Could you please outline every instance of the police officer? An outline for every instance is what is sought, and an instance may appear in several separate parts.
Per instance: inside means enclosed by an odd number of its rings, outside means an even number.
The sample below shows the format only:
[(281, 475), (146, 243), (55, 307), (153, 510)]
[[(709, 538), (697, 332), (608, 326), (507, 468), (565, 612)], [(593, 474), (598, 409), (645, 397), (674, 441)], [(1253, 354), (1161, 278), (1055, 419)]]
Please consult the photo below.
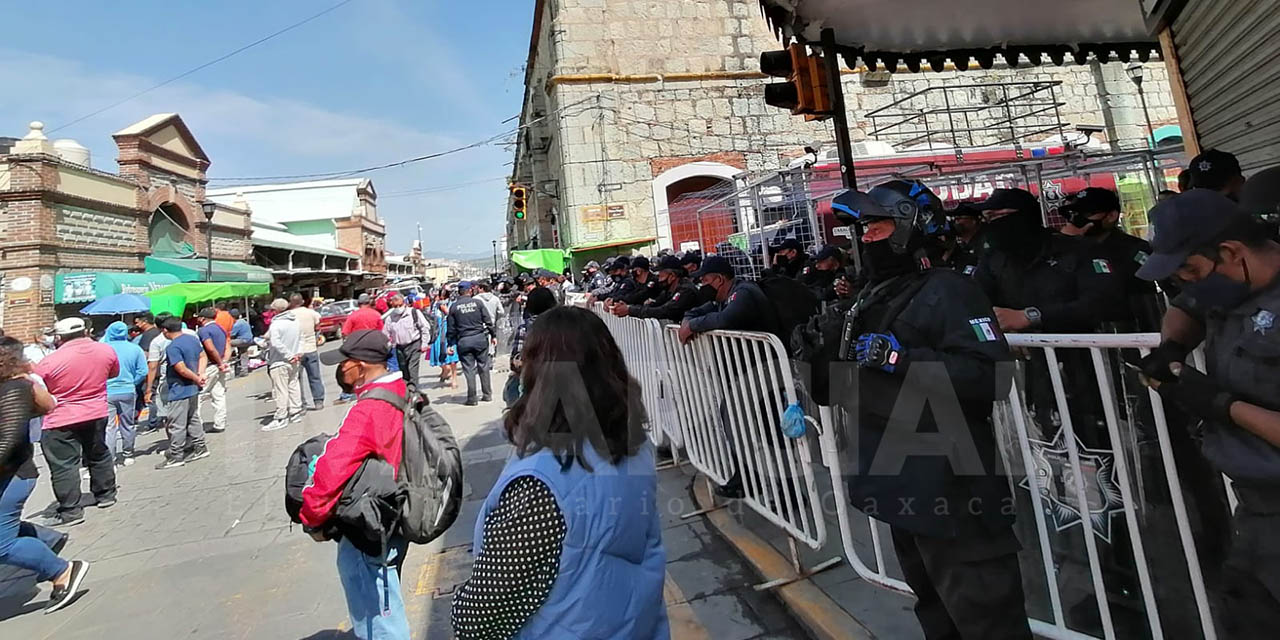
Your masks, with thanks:
[(683, 253), (680, 257), (681, 265), (685, 270), (687, 276), (692, 277), (692, 274), (700, 268), (702, 257), (700, 252), (691, 250)]
[(966, 203), (962, 203), (947, 213), (951, 223), (952, 232), (949, 246), (944, 252), (942, 258), (943, 264), (965, 275), (972, 275), (981, 259), (983, 244), (981, 236), (981, 211), (972, 205)]
[[(1265, 233), (1261, 222), (1245, 213), (1223, 194), (1197, 188), (1156, 206), (1154, 252), (1136, 274), (1152, 282), (1173, 276), (1183, 283), (1181, 309), (1192, 321), (1162, 332), (1163, 343), (1141, 362), (1145, 381), (1167, 401), (1201, 420), (1201, 450), (1211, 464), (1232, 480), (1239, 503), (1234, 514), (1232, 544), (1222, 572), (1224, 613), (1219, 618), (1231, 638), (1273, 637), (1280, 626), (1280, 529), (1280, 319), (1280, 244)], [(1208, 375), (1184, 363), (1186, 354), (1203, 340)]]
[(642, 305), (657, 295), (661, 288), (658, 280), (650, 270), (650, 263), (647, 257), (639, 256), (631, 260), (630, 267), (630, 275), (636, 286), (630, 294), (617, 296), (616, 300), (621, 303), (629, 305)]
[(611, 312), (620, 317), (655, 318), (666, 322), (679, 323), (687, 312), (700, 304), (698, 289), (691, 281), (684, 277), (685, 272), (678, 258), (668, 255), (659, 259), (657, 275), (652, 279), (660, 286), (649, 304), (641, 305), (615, 304)]
[(834, 245), (825, 245), (799, 274), (799, 281), (811, 290), (820, 302), (830, 302), (849, 294), (847, 286), (843, 288), (843, 296), (837, 289), (837, 284), (844, 276), (844, 268), (843, 253), (840, 248)]
[(1231, 153), (1216, 149), (1207, 149), (1192, 159), (1188, 168), (1190, 187), (1213, 190), (1235, 201), (1239, 201), (1242, 189), (1245, 182), (1238, 159)]
[[(838, 305), (810, 324), (809, 341), (821, 336), (812, 364), (815, 371), (835, 360), (850, 364), (834, 364), (829, 398), (855, 417), (857, 468), (848, 481), (851, 503), (871, 517), (889, 524), (905, 579), (917, 596), (915, 611), (927, 639), (1030, 639), (1017, 552), (1021, 548), (1013, 531), (1012, 497), (996, 459), (998, 447), (989, 419), (994, 401), (1008, 391), (1009, 377), (996, 371), (1011, 357), (990, 305), (975, 281), (949, 269), (929, 269), (927, 230), (942, 222), (942, 203), (923, 183), (894, 180), (865, 192), (847, 191), (834, 198), (832, 209), (859, 226), (868, 283), (851, 302)], [(901, 403), (922, 403), (921, 411), (901, 411)]]
[(457, 353), (465, 376), (467, 388), (466, 406), (477, 406), (475, 383), (477, 370), (480, 376), (482, 399), (487, 402), (492, 399), (489, 350), (490, 340), (498, 337), (493, 320), (485, 305), (471, 297), (473, 286), (470, 281), (463, 281), (458, 284), (459, 298), (455, 300), (448, 313), (447, 339), (449, 354)]
[(622, 300), (634, 293), (637, 287), (636, 283), (630, 272), (631, 268), (631, 258), (624, 256), (620, 256), (614, 260), (612, 274), (616, 283), (613, 289), (605, 296), (606, 302), (609, 300)]
[(793, 278), (797, 278), (808, 261), (808, 256), (799, 240), (793, 237), (785, 239), (775, 247), (771, 247), (772, 255), (771, 261), (773, 272), (777, 275)]
[(1059, 210), (1069, 220), (1060, 230), (1061, 234), (1080, 238), (1092, 265), (1103, 265), (1113, 272), (1124, 292), (1128, 306), (1103, 310), (1103, 319), (1116, 324), (1115, 328), (1122, 332), (1140, 331), (1145, 332), (1158, 331), (1160, 312), (1153, 283), (1136, 277), (1136, 272), (1151, 253), (1151, 245), (1146, 241), (1128, 234), (1120, 229), (1121, 205), (1119, 197), (1114, 191), (1096, 187), (1090, 187), (1068, 197)]
[(600, 270), (600, 264), (594, 260), (588, 262), (586, 266), (586, 275), (583, 290), (590, 293), (603, 288), (610, 282), (609, 276)]

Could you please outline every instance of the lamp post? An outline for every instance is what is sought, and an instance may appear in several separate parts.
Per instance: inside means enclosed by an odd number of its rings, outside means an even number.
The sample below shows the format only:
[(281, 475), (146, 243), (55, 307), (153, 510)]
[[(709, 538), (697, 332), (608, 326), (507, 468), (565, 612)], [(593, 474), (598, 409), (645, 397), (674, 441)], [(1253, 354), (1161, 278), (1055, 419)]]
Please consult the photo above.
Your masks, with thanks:
[(493, 248), (494, 264), (494, 271), (496, 274), (499, 270), (498, 257), (497, 243), (496, 239), (492, 241)]
[(1143, 87), (1144, 69), (1142, 63), (1134, 62), (1126, 66), (1125, 71), (1127, 76), (1134, 84), (1137, 90), (1146, 126), (1146, 132), (1145, 141), (1149, 154), (1153, 193), (1158, 197), (1160, 181), (1158, 166), (1154, 154), (1155, 145), (1154, 140), (1154, 131), (1150, 117)]
[(208, 200), (201, 202), (202, 211), (206, 219), (206, 275), (205, 282), (212, 282), (212, 222), (216, 208), (216, 203), (212, 201)]

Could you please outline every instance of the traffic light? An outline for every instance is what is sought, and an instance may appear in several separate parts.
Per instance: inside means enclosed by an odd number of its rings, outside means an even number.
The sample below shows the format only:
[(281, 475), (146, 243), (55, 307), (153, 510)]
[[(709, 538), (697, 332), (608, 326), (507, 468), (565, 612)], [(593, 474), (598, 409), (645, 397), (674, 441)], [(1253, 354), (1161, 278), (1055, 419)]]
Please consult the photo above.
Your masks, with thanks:
[(510, 186), (511, 198), (511, 207), (514, 218), (518, 220), (522, 220), (526, 218), (526, 213), (528, 189), (525, 187), (517, 185)]
[(792, 43), (787, 50), (762, 52), (760, 59), (760, 70), (767, 75), (788, 79), (786, 83), (772, 83), (765, 85), (764, 96), (767, 104), (790, 110), (793, 115), (806, 115), (806, 120), (820, 120), (830, 116), (832, 112), (827, 80), (825, 62), (822, 56), (809, 54), (803, 45)]

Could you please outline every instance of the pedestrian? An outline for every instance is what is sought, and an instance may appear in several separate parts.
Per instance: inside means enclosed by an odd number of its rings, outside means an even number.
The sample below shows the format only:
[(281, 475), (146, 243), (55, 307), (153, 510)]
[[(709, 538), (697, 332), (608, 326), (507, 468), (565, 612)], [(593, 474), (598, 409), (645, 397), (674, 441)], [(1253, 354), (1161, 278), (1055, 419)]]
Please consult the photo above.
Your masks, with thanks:
[(451, 353), (447, 344), (449, 303), (440, 299), (433, 311), (431, 319), (434, 326), (433, 334), (434, 338), (429, 349), (429, 364), (440, 368), (439, 382), (441, 386), (447, 385), (451, 389), (457, 389), (457, 369), (460, 358), (456, 352)]
[(300, 338), (300, 376), (305, 372), (311, 397), (310, 410), (318, 410), (323, 407), (325, 394), (324, 382), (321, 376), (318, 355), (318, 346), (323, 343), (323, 337), (318, 335), (317, 330), (320, 319), (319, 313), (306, 304), (301, 294), (294, 293), (289, 298), (290, 309), (297, 324)]
[[(1232, 517), (1232, 540), (1222, 571), (1222, 615), (1216, 618), (1224, 627), (1224, 638), (1272, 638), (1280, 626), (1280, 511), (1280, 371), (1280, 333), (1276, 326), (1280, 310), (1280, 246), (1262, 223), (1225, 196), (1206, 189), (1194, 189), (1156, 206), (1153, 252), (1136, 275), (1153, 282), (1173, 277), (1184, 285), (1174, 304), (1187, 321), (1164, 325), (1161, 344), (1142, 360), (1143, 382), (1156, 389), (1163, 400), (1201, 421), (1196, 430), (1201, 451), (1213, 467), (1230, 478), (1238, 503)], [(1186, 363), (1186, 357), (1203, 341), (1207, 374)]]
[(383, 315), (383, 331), (392, 345), (399, 366), (407, 384), (413, 389), (417, 389), (419, 385), (420, 368), (424, 352), (424, 345), (430, 342), (430, 328), (421, 311), (406, 304), (402, 294), (394, 293), (388, 297), (389, 310)]
[(89, 568), (89, 562), (82, 560), (63, 561), (58, 555), (68, 539), (67, 535), (21, 520), (25, 504), (36, 486), (38, 471), (33, 458), (34, 449), (28, 428), (30, 420), (54, 410), (56, 401), (50, 393), (33, 381), (28, 373), (30, 364), (23, 359), (21, 342), (11, 337), (0, 338), (0, 563), (33, 572), (38, 582), (52, 582), (53, 590), (44, 612), (51, 613), (71, 603)]
[(272, 431), (285, 428), (292, 422), (300, 422), (304, 412), (299, 371), (301, 367), (301, 342), (299, 325), (294, 315), (295, 309), (289, 309), (289, 302), (277, 297), (270, 306), (276, 312), (268, 332), (268, 373), (272, 383), (272, 395), (276, 407), (273, 421), (263, 427), (261, 431)]
[(134, 450), (136, 437), (137, 393), (139, 386), (145, 382), (148, 373), (147, 356), (139, 346), (127, 340), (128, 327), (123, 321), (115, 321), (107, 327), (103, 342), (114, 350), (119, 364), (119, 372), (107, 381), (108, 418), (106, 436), (106, 444), (116, 464), (126, 466), (133, 464)]
[(466, 380), (467, 392), (465, 404), (469, 406), (477, 406), (476, 383), (475, 377), (479, 374), (482, 395), (480, 399), (487, 402), (492, 400), (489, 349), (491, 339), (496, 338), (496, 330), (492, 319), (484, 305), (471, 297), (474, 288), (471, 282), (465, 280), (459, 284), (459, 297), (451, 306), (448, 313), (447, 337), (450, 355), (457, 353)]
[[(855, 297), (821, 319), (835, 326), (820, 333), (837, 339), (823, 344), (811, 370), (829, 371), (832, 362), (845, 361), (858, 367), (857, 375), (832, 375), (828, 388), (818, 392), (853, 415), (858, 473), (848, 476), (850, 504), (889, 526), (904, 578), (916, 596), (915, 612), (926, 638), (1031, 639), (1017, 554), (1021, 547), (1013, 529), (1012, 496), (998, 457), (999, 447), (990, 421), (994, 400), (1006, 398), (1011, 379), (997, 374), (1012, 358), (987, 298), (973, 280), (952, 270), (930, 268), (930, 235), (944, 223), (942, 202), (920, 182), (893, 180), (865, 192), (847, 191), (835, 196), (833, 210), (853, 212), (870, 281)], [(909, 404), (928, 408), (920, 411), (902, 409)], [(941, 450), (932, 444), (940, 437), (946, 444)]]
[(215, 314), (214, 322), (223, 329), (226, 335), (230, 336), (234, 324), (235, 318), (227, 309), (227, 305), (226, 301), (217, 301), (214, 306)]
[[(166, 390), (165, 409), (169, 427), (169, 439), (165, 457), (155, 468), (160, 470), (173, 468), (210, 456), (199, 414), (199, 394), (207, 385), (207, 380), (200, 373), (207, 347), (202, 345), (200, 339), (185, 332), (181, 320), (176, 317), (166, 319), (162, 327), (165, 337), (170, 341), (165, 348), (166, 373), (165, 378)], [(221, 333), (221, 328), (214, 324), (212, 328)]]
[(213, 411), (212, 432), (219, 433), (226, 431), (227, 419), (226, 388), (228, 376), (230, 372), (230, 354), (229, 335), (216, 320), (218, 312), (215, 308), (209, 307), (204, 309), (198, 314), (197, 321), (199, 325), (197, 336), (204, 352), (203, 369), (198, 370), (203, 381), (197, 407), (195, 420), (203, 425), (199, 409), (203, 406), (211, 406)]
[(776, 275), (793, 278), (797, 278), (807, 262), (809, 258), (800, 241), (792, 236), (783, 240), (775, 247), (771, 248), (773, 252), (771, 257), (773, 271)]
[(678, 258), (668, 255), (659, 260), (657, 273), (652, 279), (656, 285), (649, 304), (629, 304), (625, 302), (616, 303), (611, 309), (613, 314), (620, 317), (653, 318), (672, 323), (679, 323), (687, 312), (700, 304), (696, 285), (688, 280)]
[(234, 320), (230, 334), (232, 353), (232, 361), (234, 365), (235, 375), (238, 377), (246, 374), (248, 370), (246, 364), (248, 348), (254, 344), (252, 328), (248, 319), (244, 318), (238, 308), (232, 308), (228, 313)]
[[(671, 637), (663, 597), (666, 558), (658, 509), (654, 450), (647, 438), (639, 383), (629, 375), (620, 350), (601, 319), (579, 307), (557, 306), (541, 314), (528, 333), (521, 376), (524, 393), (504, 416), (504, 430), (515, 451), (479, 510), (473, 543), (475, 558), (471, 577), (459, 587), (453, 599), (452, 624), (458, 640), (498, 638), (551, 639), (578, 637), (656, 640)], [(581, 401), (565, 403), (566, 394)]]
[(87, 325), (81, 317), (71, 317), (58, 321), (54, 327), (58, 349), (36, 365), (35, 371), (57, 401), (57, 406), (44, 417), (41, 447), (50, 469), (51, 480), (58, 505), (56, 514), (50, 521), (51, 526), (70, 526), (82, 522), (80, 465), (87, 460), (90, 474), (90, 487), (99, 508), (107, 508), (116, 504), (116, 483), (113, 461), (106, 443), (107, 401), (107, 380), (119, 373), (119, 364), (113, 349), (88, 337)]
[[(164, 322), (175, 316), (167, 312), (163, 312), (155, 316), (156, 325), (161, 327), (161, 333), (153, 339), (147, 352), (148, 374), (144, 389), (144, 401), (147, 405), (148, 423), (140, 432), (158, 429), (167, 419), (165, 401), (168, 391), (168, 386), (165, 381), (168, 365), (165, 356), (170, 339), (165, 336), (163, 329)], [(195, 332), (183, 326), (183, 332), (194, 337), (197, 336)]]
[(24, 358), (33, 365), (37, 364), (45, 357), (51, 354), (55, 351), (55, 342), (54, 329), (51, 327), (44, 327), (37, 332), (33, 337), (32, 343), (24, 347), (23, 352)]
[(503, 400), (509, 408), (520, 395), (519, 379), (522, 366), (522, 350), (529, 330), (538, 316), (557, 305), (553, 293), (544, 287), (539, 287), (531, 291), (525, 306), (524, 315), (521, 325), (517, 328), (513, 337), (509, 363), (509, 368), (511, 373), (503, 392)]
[[(344, 338), (355, 333), (356, 331), (369, 330), (381, 331), (384, 327), (381, 315), (372, 308), (372, 297), (367, 293), (361, 293), (357, 299), (358, 308), (349, 315), (342, 325), (340, 332)], [(343, 404), (355, 399), (354, 394), (343, 391), (334, 404)]]
[[(384, 333), (374, 330), (360, 330), (347, 337), (337, 351), (325, 353), (326, 364), (337, 364), (336, 377), (341, 388), (357, 397), (334, 436), (326, 442), (322, 454), (314, 460), (311, 480), (303, 490), (299, 517), (314, 539), (321, 542), (328, 539), (323, 532), (333, 516), (348, 483), (367, 459), (385, 460), (398, 476), (401, 466), (404, 414), (393, 405), (378, 399), (361, 399), (366, 392), (379, 388), (407, 398), (409, 390), (403, 375), (387, 370), (386, 362), (390, 355), (390, 345)], [(400, 575), (408, 543), (397, 533), (384, 544), (383, 555), (373, 556), (358, 548), (347, 535), (338, 542), (337, 569), (347, 603), (353, 635), (363, 640), (409, 640), (410, 630), (401, 592)]]
[[(481, 282), (476, 285), (480, 292), (474, 298), (483, 304), (489, 312), (495, 326), (500, 329), (505, 325), (506, 315), (506, 311), (501, 302), (500, 298), (492, 290), (492, 286), (487, 282)], [(495, 342), (491, 348), (491, 356), (496, 353), (497, 344), (495, 339)]]

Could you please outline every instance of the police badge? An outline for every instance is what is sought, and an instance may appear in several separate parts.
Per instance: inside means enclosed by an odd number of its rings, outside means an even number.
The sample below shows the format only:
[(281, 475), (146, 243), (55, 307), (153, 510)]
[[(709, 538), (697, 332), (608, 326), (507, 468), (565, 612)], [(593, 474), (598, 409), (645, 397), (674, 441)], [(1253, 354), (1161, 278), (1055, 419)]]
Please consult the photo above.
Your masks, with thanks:
[(1262, 309), (1252, 316), (1253, 330), (1257, 333), (1264, 335), (1274, 327), (1276, 317), (1274, 313), (1266, 309)]

